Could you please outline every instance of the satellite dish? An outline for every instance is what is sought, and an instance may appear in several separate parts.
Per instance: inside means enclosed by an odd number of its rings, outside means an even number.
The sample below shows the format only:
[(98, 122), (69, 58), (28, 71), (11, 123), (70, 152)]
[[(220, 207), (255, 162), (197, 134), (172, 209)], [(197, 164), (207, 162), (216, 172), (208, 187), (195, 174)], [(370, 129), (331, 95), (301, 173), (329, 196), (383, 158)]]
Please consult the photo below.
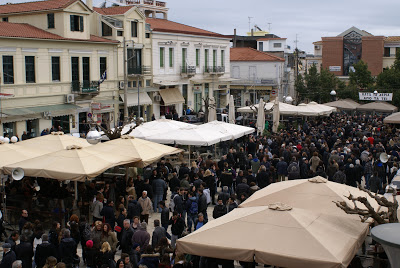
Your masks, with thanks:
[(389, 156), (385, 153), (381, 153), (380, 155), (380, 159), (382, 163), (384, 163), (388, 162), (389, 158)]
[(13, 168), (11, 175), (14, 180), (18, 181), (23, 179), (24, 175), (24, 170), (21, 168), (15, 168), (14, 170)]

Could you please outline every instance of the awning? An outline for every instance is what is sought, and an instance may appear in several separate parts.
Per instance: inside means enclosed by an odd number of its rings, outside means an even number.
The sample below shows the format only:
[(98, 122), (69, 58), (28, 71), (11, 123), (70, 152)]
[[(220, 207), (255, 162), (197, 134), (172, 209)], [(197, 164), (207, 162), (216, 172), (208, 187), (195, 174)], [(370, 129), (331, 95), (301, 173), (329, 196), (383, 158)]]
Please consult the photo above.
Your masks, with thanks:
[(96, 102), (98, 102), (102, 104), (117, 104), (124, 103), (118, 100), (108, 99), (106, 100), (96, 100)]
[[(138, 106), (138, 93), (136, 92), (129, 92), (128, 94), (128, 98), (127, 103), (128, 101), (128, 106)], [(146, 92), (140, 92), (139, 95), (139, 101), (140, 105), (151, 105), (152, 103), (152, 101)], [(122, 94), (120, 95), (123, 101), (124, 101), (124, 94)]]
[(231, 78), (227, 77), (218, 77), (218, 78), (211, 79), (213, 78), (207, 79), (192, 79), (191, 82), (194, 83), (210, 83), (214, 82), (215, 83), (226, 82), (230, 82), (240, 80), (240, 79)]
[(170, 88), (166, 89), (160, 90), (160, 94), (164, 102), (165, 106), (173, 105), (183, 103), (185, 102), (185, 100), (182, 95), (178, 88)]
[(154, 84), (165, 86), (171, 86), (176, 85), (189, 84), (181, 81), (170, 81), (164, 80), (166, 81), (162, 80), (164, 81), (153, 81), (153, 85)]
[(33, 107), (29, 107), (10, 109), (4, 109), (1, 113), (11, 116), (18, 116), (32, 114), (36, 114), (45, 112), (49, 112), (49, 116), (57, 116), (71, 114), (75, 113), (76, 108), (77, 109), (81, 107), (78, 106), (73, 104), (60, 104), (56, 105), (41, 106)]

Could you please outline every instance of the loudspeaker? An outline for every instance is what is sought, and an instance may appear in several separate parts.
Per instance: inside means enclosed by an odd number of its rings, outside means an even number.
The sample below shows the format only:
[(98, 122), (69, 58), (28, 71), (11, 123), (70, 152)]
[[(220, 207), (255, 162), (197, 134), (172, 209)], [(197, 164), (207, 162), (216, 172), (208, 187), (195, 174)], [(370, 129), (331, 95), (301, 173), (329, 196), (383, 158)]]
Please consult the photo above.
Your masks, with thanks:
[(23, 179), (24, 175), (24, 170), (21, 168), (16, 168), (12, 171), (11, 175), (13, 179), (18, 181)]

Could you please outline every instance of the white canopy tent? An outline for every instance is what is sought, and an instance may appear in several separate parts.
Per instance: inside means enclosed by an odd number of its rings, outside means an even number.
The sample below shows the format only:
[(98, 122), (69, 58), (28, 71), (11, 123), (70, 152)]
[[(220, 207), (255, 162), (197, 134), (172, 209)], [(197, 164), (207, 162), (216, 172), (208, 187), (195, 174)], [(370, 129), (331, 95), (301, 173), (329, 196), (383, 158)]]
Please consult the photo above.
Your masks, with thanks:
[[(281, 102), (279, 102), (279, 106), (280, 114), (283, 115), (297, 115), (298, 113), (298, 109), (296, 108), (297, 106), (292, 105)], [(258, 110), (259, 104), (255, 104), (255, 105), (244, 107), (237, 109), (238, 112), (245, 113), (252, 113)], [(267, 111), (272, 110), (274, 103), (275, 102), (267, 102), (269, 103), (264, 103), (264, 110)]]
[(307, 104), (300, 104), (297, 106), (299, 111), (298, 115), (305, 116), (327, 116), (336, 111), (336, 108), (325, 105), (319, 104), (315, 102), (311, 102)]
[[(297, 106), (280, 102), (279, 103), (279, 110), (281, 115), (304, 116), (325, 116), (337, 110), (333, 107), (331, 107), (324, 105), (318, 104), (314, 102), (310, 102), (309, 104), (301, 104)], [(238, 109), (238, 112), (247, 113), (251, 113), (255, 112), (258, 108), (260, 104), (256, 104), (252, 106), (242, 107)], [(274, 105), (274, 102), (270, 102), (265, 104), (264, 105), (264, 110), (267, 111), (271, 110)]]
[(166, 119), (158, 119), (160, 120), (156, 120), (149, 122), (147, 122), (135, 128), (129, 135), (134, 137), (143, 139), (147, 139), (147, 137), (155, 135), (158, 135), (182, 128), (194, 128), (195, 126), (190, 124), (178, 121)]
[(240, 137), (254, 133), (255, 129), (250, 127), (243, 126), (229, 123), (227, 123), (220, 121), (213, 121), (198, 126), (199, 129), (204, 129), (208, 131), (214, 131), (216, 130), (226, 135), (226, 137), (222, 139), (224, 140), (228, 140), (240, 138)]

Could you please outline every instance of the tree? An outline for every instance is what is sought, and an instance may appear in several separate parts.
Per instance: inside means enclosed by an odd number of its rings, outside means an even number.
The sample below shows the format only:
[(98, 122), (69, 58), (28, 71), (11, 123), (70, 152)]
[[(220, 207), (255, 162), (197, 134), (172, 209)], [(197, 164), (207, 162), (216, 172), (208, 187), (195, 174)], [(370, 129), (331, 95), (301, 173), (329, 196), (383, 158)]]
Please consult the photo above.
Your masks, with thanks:
[(332, 73), (326, 69), (325, 68), (321, 68), (319, 78), (319, 85), (320, 91), (316, 95), (314, 99), (321, 103), (330, 102), (331, 98), (330, 92), (337, 89), (337, 86), (339, 81), (337, 77)]
[(366, 89), (374, 85), (374, 79), (371, 74), (371, 73), (368, 69), (368, 64), (361, 60), (359, 62), (353, 65), (355, 71), (354, 72), (350, 72), (349, 75), (350, 84), (357, 86), (358, 89)]
[(340, 99), (348, 99), (346, 98), (352, 99), (356, 101), (358, 101), (359, 97), (358, 92), (359, 94), (359, 90), (356, 85), (349, 84), (348, 86), (342, 81), (339, 80), (338, 83), (336, 93), (337, 91), (337, 97)]
[(124, 122), (122, 126), (115, 127), (114, 129), (109, 128), (105, 128), (99, 124), (96, 124), (104, 133), (109, 139), (110, 140), (112, 140), (120, 138), (122, 134), (122, 129), (123, 131), (124, 127), (133, 122), (135, 122), (135, 125), (130, 126), (129, 130), (128, 131), (123, 133), (123, 135), (129, 135), (133, 130), (134, 129), (142, 123), (142, 121), (138, 118), (134, 120), (135, 119), (130, 118), (127, 123)]
[(297, 103), (300, 103), (302, 99), (303, 100), (306, 93), (306, 88), (304, 83), (304, 79), (302, 75), (300, 74), (299, 74), (296, 79), (295, 83), (295, 87), (297, 94)]
[(396, 59), (394, 63), (390, 68), (385, 70), (377, 76), (377, 87), (378, 91), (383, 93), (385, 92), (389, 92), (393, 93), (393, 98), (392, 103), (396, 106), (400, 106), (400, 51), (396, 54)]
[(319, 92), (320, 90), (320, 75), (315, 64), (313, 64), (305, 75), (306, 88), (307, 94), (309, 99), (315, 100), (315, 94)]

